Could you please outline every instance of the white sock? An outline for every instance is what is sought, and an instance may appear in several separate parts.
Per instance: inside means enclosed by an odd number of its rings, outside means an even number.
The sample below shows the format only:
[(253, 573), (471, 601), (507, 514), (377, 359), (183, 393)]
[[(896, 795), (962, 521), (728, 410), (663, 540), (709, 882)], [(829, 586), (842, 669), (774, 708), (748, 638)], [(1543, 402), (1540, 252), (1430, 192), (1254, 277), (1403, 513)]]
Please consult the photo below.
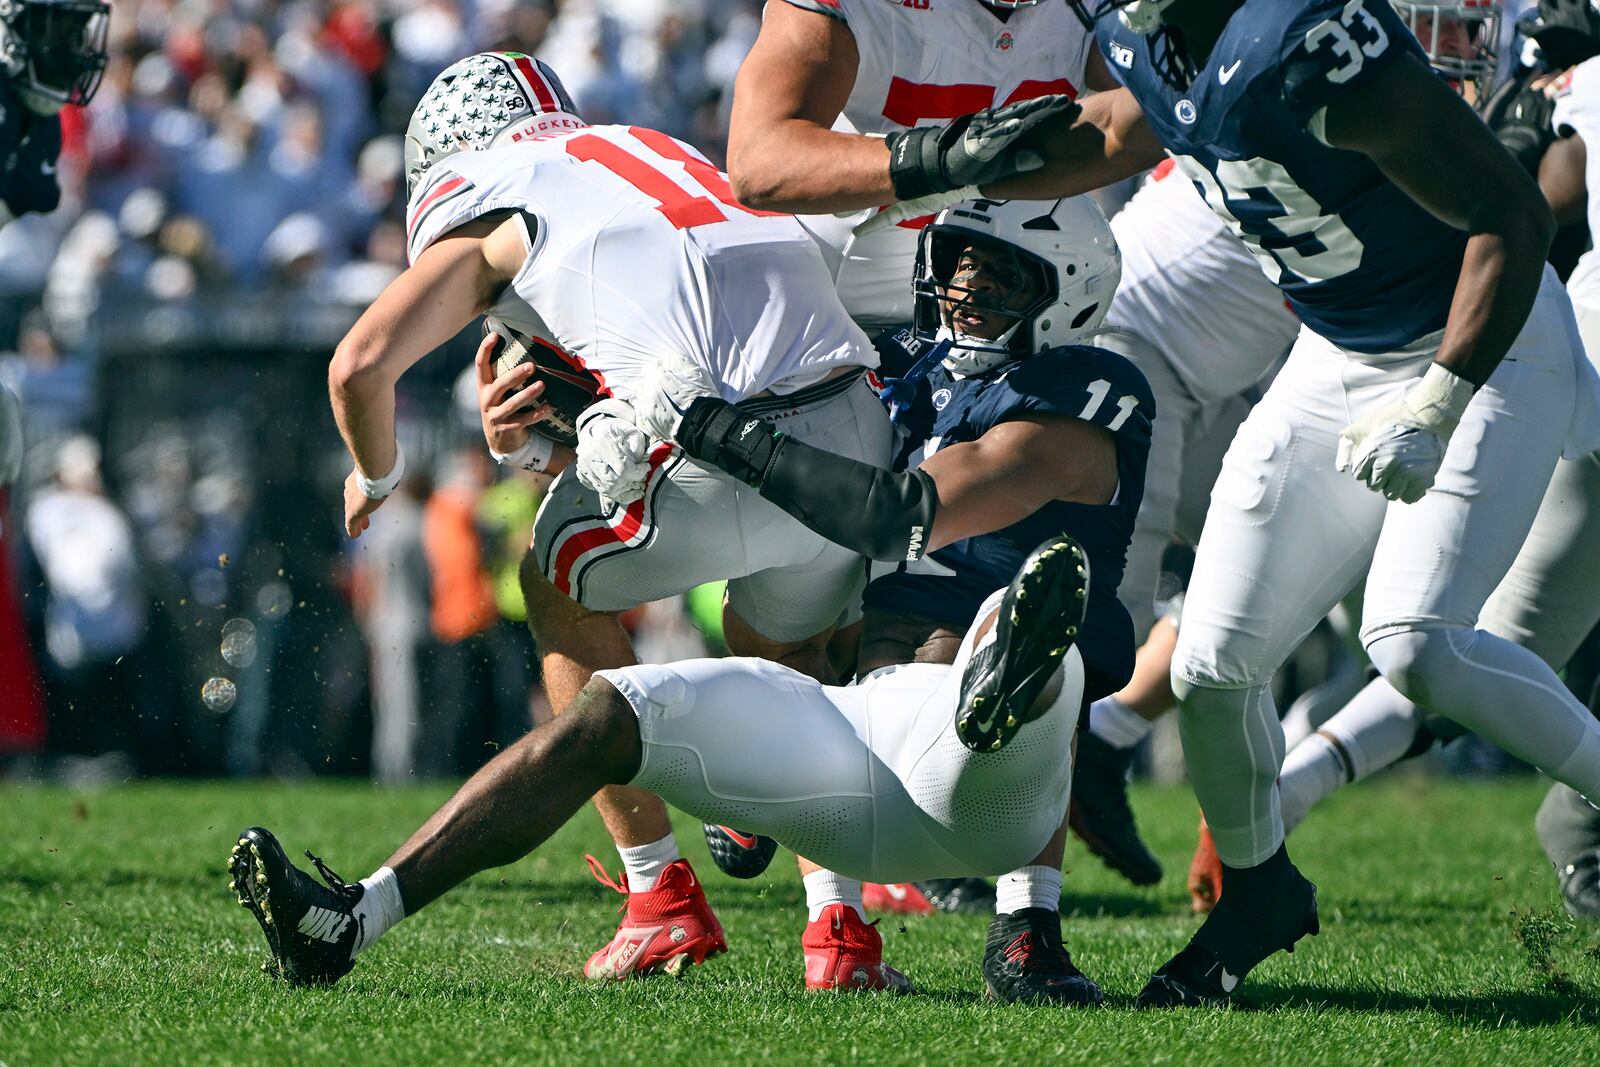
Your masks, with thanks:
[(1292, 832), (1315, 805), (1354, 779), (1347, 757), (1335, 739), (1319, 732), (1310, 735), (1287, 754), (1278, 783), (1283, 822), (1286, 834)]
[(641, 893), (653, 889), (664, 869), (682, 856), (671, 831), (663, 838), (638, 846), (617, 848), (624, 867), (630, 893)]
[(996, 913), (1002, 915), (1011, 914), (1026, 908), (1041, 908), (1058, 912), (1063, 881), (1061, 869), (1052, 866), (1034, 865), (1021, 868), (1001, 876), (996, 883)]
[(385, 865), (360, 883), (365, 891), (353, 911), (360, 929), (351, 956), (358, 955), (406, 916), (395, 872)]
[(1092, 703), (1090, 711), (1090, 732), (1113, 747), (1120, 749), (1130, 748), (1142, 741), (1152, 729), (1153, 722), (1144, 718), (1114, 696), (1107, 696)]
[(808, 921), (815, 921), (820, 918), (823, 910), (830, 905), (842, 903), (853, 909), (858, 917), (864, 920), (864, 909), (862, 899), (862, 882), (847, 878), (829, 870), (817, 870), (803, 876), (808, 912)]

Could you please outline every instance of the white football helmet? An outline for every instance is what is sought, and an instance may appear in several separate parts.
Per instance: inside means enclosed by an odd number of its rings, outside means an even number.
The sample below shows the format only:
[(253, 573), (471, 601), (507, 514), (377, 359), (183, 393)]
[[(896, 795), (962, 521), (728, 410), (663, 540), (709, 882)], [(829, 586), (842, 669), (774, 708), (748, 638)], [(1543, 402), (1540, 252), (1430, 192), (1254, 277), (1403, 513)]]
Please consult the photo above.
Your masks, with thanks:
[[(914, 330), (920, 339), (951, 342), (943, 359), (947, 368), (958, 374), (975, 374), (1049, 348), (1079, 343), (1102, 324), (1121, 276), (1120, 254), (1104, 213), (1090, 197), (1078, 196), (1054, 201), (967, 200), (945, 209), (920, 234), (914, 277)], [(1015, 281), (1012, 293), (1038, 289), (1038, 295), (1020, 302), (993, 286), (981, 291), (954, 282), (958, 260), (975, 244), (1006, 252)], [(990, 340), (959, 332), (954, 319), (964, 305), (988, 315), (1015, 320), (1001, 335)]]
[(412, 114), (405, 136), (405, 161), (408, 198), (428, 169), (441, 160), (460, 151), (480, 150), (562, 129), (584, 127), (571, 98), (554, 72), (543, 62), (518, 52), (483, 52), (453, 63), (431, 83)]
[(1406, 0), (1393, 0), (1392, 6), (1421, 43), (1431, 66), (1459, 91), (1467, 82), (1474, 85), (1477, 101), (1486, 99), (1497, 71), (1501, 15), (1498, 0), (1438, 0), (1434, 2), (1410, 2)]

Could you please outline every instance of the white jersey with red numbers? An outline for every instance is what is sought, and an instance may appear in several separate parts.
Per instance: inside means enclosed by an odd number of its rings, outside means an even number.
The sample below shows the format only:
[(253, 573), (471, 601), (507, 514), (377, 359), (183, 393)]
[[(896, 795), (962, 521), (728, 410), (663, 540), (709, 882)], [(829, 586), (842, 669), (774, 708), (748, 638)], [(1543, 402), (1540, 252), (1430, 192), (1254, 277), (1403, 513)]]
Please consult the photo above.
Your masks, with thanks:
[(768, 390), (785, 394), (818, 381), (839, 365), (876, 365), (874, 349), (841, 307), (817, 245), (791, 216), (757, 212), (736, 204), (724, 175), (692, 148), (659, 132), (638, 127), (598, 126), (565, 131), (491, 149), (456, 153), (433, 167), (413, 193), (407, 215), (409, 255), (413, 262), (433, 241), (469, 220), (494, 211), (516, 210), (529, 216), (528, 259), (491, 312), (520, 331), (547, 341), (601, 378), (605, 390), (630, 398), (642, 374), (664, 352), (680, 353), (708, 370), (726, 400), (735, 402)]
[[(934, 125), (985, 108), (1056, 93), (1076, 96), (1083, 87), (1093, 37), (1065, 1), (1053, 0), (1014, 10), (1005, 19), (978, 0), (786, 0), (795, 6), (843, 21), (853, 35), (859, 55), (856, 79), (835, 131), (877, 136), (922, 125)], [(876, 325), (900, 324), (912, 318), (911, 280), (920, 220), (858, 240), (852, 237), (852, 228), (875, 212), (870, 209), (836, 215), (803, 216), (803, 221), (823, 245), (845, 306), (858, 321)]]
[[(1585, 177), (1589, 191), (1587, 214), (1591, 234), (1600, 235), (1600, 196), (1593, 193), (1600, 188), (1600, 129), (1600, 57), (1583, 62), (1562, 75), (1555, 83), (1557, 93), (1552, 123), (1559, 136), (1578, 136), (1586, 147)], [(1600, 253), (1592, 249), (1582, 256), (1566, 283), (1572, 301), (1587, 309), (1600, 310)]]
[(1122, 278), (1108, 315), (1107, 324), (1134, 331), (1161, 351), (1196, 400), (1204, 402), (1232, 396), (1256, 382), (1295, 337), (1301, 325), (1254, 257), (1169, 160), (1158, 168), (1110, 223), (1122, 256)]

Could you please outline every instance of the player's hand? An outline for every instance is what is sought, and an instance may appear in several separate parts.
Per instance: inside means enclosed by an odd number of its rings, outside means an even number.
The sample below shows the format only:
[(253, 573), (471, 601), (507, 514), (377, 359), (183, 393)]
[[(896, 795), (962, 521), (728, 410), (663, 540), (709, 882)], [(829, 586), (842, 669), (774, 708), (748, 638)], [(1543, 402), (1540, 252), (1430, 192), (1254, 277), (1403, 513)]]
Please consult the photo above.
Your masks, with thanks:
[(532, 362), (525, 363), (498, 377), (494, 373), (494, 352), (503, 341), (497, 333), (488, 333), (478, 347), (475, 359), (480, 417), (486, 442), (492, 451), (504, 455), (516, 453), (528, 440), (530, 428), (545, 418), (552, 410), (550, 405), (538, 402), (546, 389), (544, 381), (536, 379), (538, 365)]
[(1340, 432), (1335, 465), (1389, 499), (1414, 504), (1431, 488), (1442, 465), (1449, 440), (1476, 387), (1438, 364), (1431, 364), (1427, 373), (1398, 401), (1356, 420)]
[(884, 139), (890, 152), (890, 176), (897, 200), (910, 200), (969, 186), (983, 185), (1042, 168), (1044, 160), (1040, 152), (1019, 146), (1023, 138), (1047, 121), (1061, 117), (1070, 120), (1079, 108), (1068, 95), (1052, 94), (995, 108), (987, 108), (942, 124), (892, 132)]
[(580, 482), (598, 494), (605, 504), (627, 505), (642, 498), (648, 474), (649, 440), (636, 424), (633, 408), (622, 400), (613, 398), (597, 402), (583, 412), (577, 423), (576, 475)]
[(357, 481), (357, 472), (353, 469), (344, 482), (344, 511), (346, 532), (351, 537), (357, 537), (369, 527), (371, 514), (381, 506), (386, 498), (373, 499), (366, 496)]
[(686, 412), (695, 399), (706, 396), (715, 397), (719, 395), (715, 383), (708, 372), (688, 358), (676, 353), (667, 353), (660, 356), (641, 381), (634, 404), (637, 425), (654, 439), (667, 442), (676, 442), (678, 429)]

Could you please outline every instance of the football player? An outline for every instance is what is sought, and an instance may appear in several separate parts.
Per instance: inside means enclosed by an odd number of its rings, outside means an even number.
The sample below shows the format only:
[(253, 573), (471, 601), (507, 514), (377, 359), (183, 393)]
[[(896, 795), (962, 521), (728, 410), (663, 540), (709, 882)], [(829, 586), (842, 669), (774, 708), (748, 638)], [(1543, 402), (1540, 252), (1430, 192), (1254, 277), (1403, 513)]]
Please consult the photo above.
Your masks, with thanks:
[[(1530, 649), (1555, 668), (1565, 665), (1600, 618), (1600, 572), (1593, 564), (1600, 545), (1600, 455), (1591, 454), (1558, 462), (1527, 537), (1509, 571), (1484, 606), (1479, 627)], [(1286, 833), (1333, 791), (1464, 733), (1457, 723), (1420, 709), (1381, 678), (1288, 751), (1279, 780)], [(1550, 84), (1553, 100), (1532, 80), (1488, 98), (1485, 117), (1522, 164), (1537, 174), (1559, 224), (1584, 229), (1586, 155), (1583, 140), (1600, 138), (1600, 70), (1593, 61)], [(1600, 813), (1567, 785), (1552, 785), (1535, 821), (1539, 840), (1554, 867), (1566, 907), (1576, 917), (1600, 919)], [(1542, 47), (1563, 58), (1593, 52), (1600, 34), (1600, 19), (1588, 5), (1546, 3), (1534, 28)], [(1600, 267), (1591, 251), (1579, 260), (1568, 285), (1585, 351), (1592, 363), (1600, 353), (1600, 289), (1593, 281)], [(1199, 878), (1196, 910), (1208, 907), (1216, 892), (1215, 851), (1204, 834), (1193, 864)], [(1429, 6), (1463, 22), (1486, 17), (1479, 4)], [(1430, 51), (1435, 69), (1450, 70)], [(1473, 39), (1493, 39), (1485, 30), (1471, 35)], [(1396, 4), (1397, 11), (1407, 15), (1410, 5)]]
[(65, 105), (84, 106), (93, 98), (107, 61), (105, 45), (109, 24), (109, 5), (101, 0), (0, 0), (0, 227), (23, 213), (54, 211), (61, 197), (56, 171), (61, 144), (60, 110)]
[[(367, 310), (340, 345), (330, 367), (330, 390), (339, 426), (356, 464), (344, 487), (347, 532), (357, 536), (404, 472), (404, 461), (394, 437), (394, 382), (409, 366), (484, 312), (599, 392), (600, 401), (561, 415), (575, 422), (575, 450), (535, 434), (497, 453), (505, 462), (540, 470), (568, 461), (541, 503), (522, 584), (552, 709), (565, 710), (595, 669), (635, 662), (617, 612), (718, 579), (729, 578), (725, 624), (729, 647), (830, 678), (825, 644), (836, 623), (860, 603), (861, 558), (796, 523), (745, 485), (689, 462), (668, 446), (649, 447), (627, 404), (655, 359), (672, 352), (701, 366), (727, 400), (741, 401), (795, 435), (866, 463), (889, 464), (888, 417), (862, 373), (877, 360), (869, 342), (841, 309), (817, 247), (793, 219), (745, 209), (734, 200), (724, 177), (692, 148), (648, 128), (585, 125), (550, 69), (519, 53), (482, 53), (442, 72), (418, 104), (407, 133), (409, 267)], [(724, 950), (726, 941), (699, 883), (677, 849), (664, 805), (646, 792), (607, 789), (596, 802), (624, 857), (629, 908), (616, 935), (585, 968), (592, 978), (620, 978)], [(502, 430), (517, 429), (516, 412), (555, 395), (530, 380), (541, 364), (531, 359), (499, 415)], [(499, 332), (487, 336), (478, 358), (487, 363)]]
[[(841, 300), (854, 319), (870, 328), (897, 328), (911, 319), (910, 277), (920, 228), (932, 217), (913, 218), (869, 236), (855, 237), (851, 229), (888, 202), (921, 196), (938, 188), (969, 186), (1038, 163), (1026, 153), (1004, 149), (984, 176), (940, 161), (935, 145), (961, 146), (976, 134), (988, 136), (1007, 115), (1009, 146), (1085, 90), (1115, 87), (1089, 31), (1065, 4), (1050, 0), (913, 0), (780, 0), (767, 4), (758, 38), (738, 73), (730, 118), (728, 167), (735, 194), (747, 205), (799, 213), (831, 262)], [(986, 910), (994, 895), (987, 885), (966, 879), (917, 887), (872, 887), (874, 905), (895, 910)], [(749, 835), (708, 827), (708, 842), (727, 873), (748, 877), (762, 869), (771, 850)], [(1106, 827), (1095, 840), (1137, 839), (1130, 826)], [(1060, 867), (1061, 856), (1046, 856), (1039, 862)]]
[[(1131, 623), (1115, 592), (1140, 498), (1152, 399), (1139, 373), (1116, 354), (1074, 343), (1100, 322), (1118, 275), (1115, 248), (1099, 209), (1083, 199), (1051, 203), (977, 201), (945, 212), (920, 238), (916, 361), (893, 391), (908, 436), (897, 474), (790, 439), (776, 424), (710, 393), (704, 369), (683, 358), (658, 364), (642, 421), (698, 461), (732, 474), (827, 537), (888, 563), (869, 585), (859, 685), (833, 688), (762, 660), (732, 659), (598, 672), (572, 713), (537, 731), (487, 766), (376, 875), (359, 886), (322, 887), (292, 868), (266, 830), (246, 830), (231, 860), (235, 887), (259, 919), (283, 974), (295, 982), (334, 981), (382, 931), (477, 869), (510, 861), (550, 834), (602, 782), (631, 780), (704, 819), (740, 821), (851, 877), (885, 881), (1002, 871), (1033, 855), (1059, 827), (1069, 793), (1072, 737), (1085, 695), (1122, 684), (1132, 665)], [(1006, 999), (1098, 1004), (1101, 992), (1075, 969), (1062, 944), (1056, 907), (1030, 908), (1026, 896), (991, 928), (984, 973), (991, 993)], [(843, 946), (807, 944), (807, 985), (842, 985), (832, 974), (864, 971), (853, 984), (904, 985), (881, 964), (879, 937), (853, 906), (807, 887), (814, 920), (841, 932)], [(988, 590), (1014, 573), (1009, 590)]]
[(1135, 0), (1085, 9), (1124, 88), (1087, 99), (1071, 130), (1048, 145), (1045, 169), (995, 185), (996, 194), (1045, 196), (1079, 192), (1155, 164), (1166, 152), (1251, 247), (1305, 324), (1284, 368), (1234, 439), (1211, 499), (1172, 670), (1190, 773), (1224, 865), (1222, 900), (1186, 948), (1158, 970), (1139, 998), (1147, 1006), (1226, 1002), (1253, 966), (1317, 928), (1315, 889), (1287, 858), (1276, 784), (1284, 746), (1268, 683), (1285, 656), (1371, 565), (1361, 637), (1374, 664), (1402, 693), (1454, 718), (1590, 797), (1600, 796), (1600, 727), (1534, 653), (1474, 628), (1479, 609), (1514, 559), (1558, 457), (1582, 455), (1600, 444), (1600, 380), (1582, 357), (1566, 295), (1544, 262), (1554, 224), (1538, 189), (1459, 96), (1436, 77), (1415, 38), (1385, 1)]

